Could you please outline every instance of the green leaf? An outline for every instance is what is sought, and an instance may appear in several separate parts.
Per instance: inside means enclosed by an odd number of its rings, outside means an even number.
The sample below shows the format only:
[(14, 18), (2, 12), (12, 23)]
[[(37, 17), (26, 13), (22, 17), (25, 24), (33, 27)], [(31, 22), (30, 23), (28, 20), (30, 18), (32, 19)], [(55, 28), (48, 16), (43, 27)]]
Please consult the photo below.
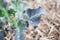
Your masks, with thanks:
[(1, 13), (0, 17), (1, 16), (6, 17), (9, 22), (10, 20), (10, 19), (8, 15), (7, 10), (4, 9), (6, 8), (0, 7)]
[(0, 9), (0, 17), (1, 17), (5, 16), (3, 14), (3, 10)]
[(16, 11), (12, 9), (8, 10), (8, 15), (10, 16), (12, 14), (15, 16)]
[(22, 30), (23, 29), (23, 25), (22, 21), (19, 21), (18, 24), (19, 29)]

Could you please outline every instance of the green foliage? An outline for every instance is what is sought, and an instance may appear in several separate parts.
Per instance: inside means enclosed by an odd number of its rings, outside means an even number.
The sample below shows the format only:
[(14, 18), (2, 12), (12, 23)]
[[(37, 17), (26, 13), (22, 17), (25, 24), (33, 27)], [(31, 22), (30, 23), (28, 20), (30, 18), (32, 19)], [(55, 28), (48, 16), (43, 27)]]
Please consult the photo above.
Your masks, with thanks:
[[(5, 17), (7, 21), (8, 21), (12, 24), (11, 27), (13, 29), (15, 29), (17, 27), (15, 26), (20, 27), (18, 28), (22, 30), (23, 29), (23, 25), (22, 21), (18, 21), (17, 23), (16, 19), (17, 20), (15, 17), (16, 15), (14, 14), (18, 13), (19, 10), (19, 14), (22, 16), (23, 16), (23, 12), (25, 8), (25, 7), (27, 4), (22, 2), (19, 0), (13, 0), (12, 2), (15, 6), (15, 8), (14, 9), (6, 10), (7, 9), (3, 7), (2, 4), (2, 0), (0, 0), (0, 17)], [(12, 20), (10, 18), (11, 14), (13, 14), (14, 18), (14, 21), (12, 22), (11, 23)]]
[(21, 20), (20, 22), (19, 20), (18, 25), (21, 31), (23, 28), (23, 24)]
[(15, 15), (16, 11), (14, 9), (10, 9), (9, 11), (8, 9), (8, 14), (10, 17), (12, 13), (15, 17)]
[(0, 17), (1, 17), (5, 16), (3, 14), (3, 10), (0, 9)]
[(1, 10), (0, 15), (0, 17), (6, 17), (7, 20), (10, 21), (10, 19), (6, 10), (4, 9), (6, 8), (0, 7), (0, 12)]
[[(19, 0), (13, 0), (12, 2), (15, 6), (15, 11), (16, 9), (18, 14), (19, 13), (20, 14), (20, 18), (23, 18), (24, 14), (23, 16), (23, 12), (25, 8), (27, 5), (27, 4), (22, 2)], [(20, 29), (23, 29), (23, 23), (19, 21), (17, 24)]]

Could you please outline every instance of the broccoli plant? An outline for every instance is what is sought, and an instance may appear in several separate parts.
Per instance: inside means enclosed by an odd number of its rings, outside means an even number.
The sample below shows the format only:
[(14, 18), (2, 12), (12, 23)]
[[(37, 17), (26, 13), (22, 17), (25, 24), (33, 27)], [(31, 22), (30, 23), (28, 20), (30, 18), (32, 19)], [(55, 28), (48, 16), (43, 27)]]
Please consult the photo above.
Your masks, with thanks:
[[(18, 36), (16, 37), (17, 38), (17, 40), (19, 40), (19, 36), (21, 36), (22, 35), (23, 36), (24, 27), (26, 26), (26, 23), (29, 23), (27, 24), (28, 27), (28, 24), (30, 25), (33, 25), (34, 26), (37, 27), (36, 25), (38, 25), (40, 21), (40, 19), (42, 14), (45, 14), (46, 11), (44, 10), (44, 8), (41, 8), (41, 7), (38, 8), (37, 9), (28, 9), (25, 11), (25, 8), (28, 5), (20, 0), (11, 0), (10, 2), (8, 1), (7, 3), (5, 0), (2, 1), (2, 0), (0, 0), (0, 17), (5, 17), (6, 20), (9, 22), (10, 22), (11, 25), (11, 29), (16, 29), (16, 36), (18, 34)], [(21, 40), (23, 40), (23, 38)], [(20, 29), (18, 30), (18, 29)], [(27, 12), (26, 11), (27, 11)], [(20, 31), (20, 32), (19, 32)], [(20, 33), (21, 33), (21, 34)], [(20, 34), (20, 35), (19, 35)]]
[[(19, 37), (18, 36), (19, 36), (20, 32), (19, 31), (23, 29), (23, 24), (21, 20), (23, 19), (23, 11), (24, 11), (26, 5), (28, 4), (21, 2), (20, 0), (11, 0), (11, 2), (6, 2), (6, 0), (0, 0), (0, 3), (1, 5), (0, 5), (0, 17), (5, 17), (6, 21), (8, 21), (11, 24), (11, 29), (16, 29), (16, 34), (17, 34), (17, 40), (19, 40)], [(18, 16), (19, 15), (19, 21), (16, 16)], [(18, 30), (19, 28), (20, 30)], [(15, 15), (18, 14), (18, 15)], [(13, 5), (15, 5), (13, 6)], [(12, 4), (13, 4), (13, 5)]]

